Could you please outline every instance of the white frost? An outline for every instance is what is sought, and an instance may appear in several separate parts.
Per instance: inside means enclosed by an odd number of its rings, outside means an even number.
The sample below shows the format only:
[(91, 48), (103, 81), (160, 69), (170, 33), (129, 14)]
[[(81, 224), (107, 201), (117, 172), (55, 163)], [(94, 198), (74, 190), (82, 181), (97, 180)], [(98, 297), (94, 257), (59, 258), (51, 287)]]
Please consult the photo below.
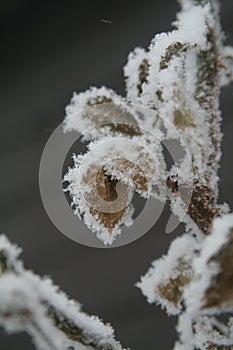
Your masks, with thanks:
[[(97, 316), (90, 316), (81, 311), (81, 307), (79, 303), (68, 298), (66, 294), (60, 291), (59, 287), (55, 286), (50, 278), (41, 278), (33, 273), (24, 269), (23, 265), (17, 258), (21, 250), (9, 242), (5, 236), (0, 235), (0, 254), (5, 254), (7, 265), (7, 270), (0, 273), (0, 324), (10, 333), (25, 331), (33, 338), (33, 341), (37, 348), (43, 350), (64, 350), (71, 347), (75, 350), (95, 349), (88, 343), (93, 343), (98, 347), (105, 346), (113, 350), (122, 350), (121, 346), (114, 338), (113, 328), (109, 325), (104, 325)], [(85, 339), (83, 345), (79, 340), (75, 341), (70, 339), (57, 327), (53, 318), (49, 313), (52, 307), (56, 311), (57, 316), (61, 322), (65, 319), (76, 327), (81, 330)]]
[[(152, 263), (152, 266), (149, 270), (146, 275), (142, 277), (140, 282), (136, 285), (142, 290), (142, 293), (146, 296), (149, 303), (156, 303), (162, 306), (162, 308), (166, 309), (167, 313), (171, 315), (175, 315), (180, 313), (182, 309), (182, 298), (177, 305), (163, 298), (159, 292), (158, 287), (169, 282), (170, 280), (175, 279), (182, 273), (183, 276), (191, 279), (193, 274), (191, 269), (192, 261), (197, 244), (195, 240), (192, 236), (186, 234), (174, 240), (171, 245), (168, 251), (168, 254), (157, 260)], [(181, 258), (183, 265), (190, 266), (185, 272), (180, 271), (180, 262)]]

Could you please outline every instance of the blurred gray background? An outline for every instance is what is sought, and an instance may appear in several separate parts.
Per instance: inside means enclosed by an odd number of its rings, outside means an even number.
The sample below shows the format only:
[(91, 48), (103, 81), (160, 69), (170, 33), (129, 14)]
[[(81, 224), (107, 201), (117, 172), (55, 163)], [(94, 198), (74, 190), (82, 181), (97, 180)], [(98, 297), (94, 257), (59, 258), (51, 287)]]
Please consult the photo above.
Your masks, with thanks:
[[(1, 95), (1, 132), (0, 141), (1, 145), (0, 230), (24, 248), (23, 258), (27, 267), (42, 275), (50, 275), (70, 296), (79, 300), (87, 312), (98, 315), (106, 321), (111, 322), (115, 328), (118, 340), (133, 350), (158, 349), (166, 350), (171, 349), (176, 336), (174, 328), (175, 319), (167, 317), (165, 313), (158, 308), (148, 304), (134, 285), (147, 270), (152, 260), (165, 253), (172, 238), (183, 231), (180, 225), (174, 234), (166, 235), (164, 231), (169, 212), (166, 207), (161, 217), (150, 232), (132, 244), (114, 249), (95, 249), (80, 245), (68, 239), (55, 228), (48, 218), (41, 202), (38, 181), (38, 172), (41, 155), (46, 142), (53, 130), (63, 119), (64, 109), (73, 91), (82, 91), (93, 85), (99, 86), (104, 85), (111, 87), (119, 93), (124, 94), (124, 85), (122, 68), (126, 61), (128, 53), (136, 46), (147, 46), (155, 33), (168, 30), (178, 8), (176, 1), (163, 0), (142, 2), (128, 1), (67, 1), (10, 0), (1, 2), (0, 13), (1, 59)], [(224, 133), (223, 148), (223, 157), (221, 163), (221, 199), (233, 205), (233, 155), (233, 122), (232, 118), (233, 100), (232, 86), (222, 90), (222, 106), (224, 121), (222, 128)], [(18, 349), (29, 350), (34, 349), (26, 335), (7, 336), (0, 330), (0, 350)], [(232, 0), (223, 0), (222, 5), (222, 20), (227, 42), (233, 44)], [(105, 23), (101, 20), (110, 20), (111, 24)]]

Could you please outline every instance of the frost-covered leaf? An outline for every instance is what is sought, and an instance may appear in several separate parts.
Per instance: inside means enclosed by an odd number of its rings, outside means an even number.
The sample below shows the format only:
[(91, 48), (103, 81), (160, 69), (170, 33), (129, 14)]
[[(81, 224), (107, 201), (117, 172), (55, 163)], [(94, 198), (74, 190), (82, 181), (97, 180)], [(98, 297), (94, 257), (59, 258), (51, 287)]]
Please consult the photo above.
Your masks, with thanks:
[[(230, 309), (233, 309), (233, 220), (232, 222), (232, 226), (228, 233), (228, 236), (223, 246), (220, 247), (219, 251), (210, 258), (209, 263), (217, 263), (219, 267), (219, 271), (212, 279), (210, 285), (206, 291), (204, 296), (205, 300), (205, 305), (202, 307), (205, 309), (215, 307), (219, 308), (230, 307)], [(222, 235), (222, 228), (219, 227), (218, 232)]]
[[(181, 10), (173, 24), (174, 30), (156, 35), (147, 51), (137, 47), (129, 56), (128, 62), (124, 69), (126, 80), (126, 99), (119, 97), (112, 90), (92, 88), (84, 94), (75, 95), (67, 111), (65, 130), (86, 131), (86, 139), (101, 139), (90, 145), (88, 153), (75, 158), (74, 168), (70, 169), (64, 180), (69, 182), (68, 190), (71, 195), (75, 211), (105, 244), (111, 244), (120, 231), (120, 225), (132, 223), (132, 210), (130, 203), (133, 190), (146, 197), (150, 194), (164, 201), (168, 198), (171, 203), (171, 211), (186, 224), (186, 235), (178, 239), (172, 244), (167, 256), (157, 261), (138, 285), (150, 302), (161, 304), (171, 314), (177, 314), (186, 308), (179, 322), (180, 341), (175, 346), (176, 350), (212, 349), (223, 350), (230, 350), (233, 330), (232, 324), (225, 327), (209, 314), (232, 310), (232, 265), (231, 258), (233, 251), (232, 224), (232, 216), (223, 216), (228, 210), (227, 205), (218, 205), (218, 170), (221, 153), (220, 144), (222, 136), (220, 129), (221, 116), (219, 108), (220, 87), (232, 81), (232, 47), (223, 47), (223, 36), (220, 26), (218, 0), (180, 0)], [(173, 165), (167, 174), (159, 142), (147, 138), (146, 129), (156, 136), (161, 128), (160, 141), (174, 139), (178, 140), (187, 153), (183, 159)], [(94, 108), (92, 112), (81, 112), (81, 124), (74, 115), (87, 107)], [(133, 128), (126, 128), (124, 123), (129, 123)], [(168, 192), (165, 188), (164, 177), (165, 173)], [(122, 140), (118, 139), (119, 134), (124, 136)], [(122, 106), (125, 101), (132, 103)], [(107, 134), (110, 138), (101, 138)], [(117, 116), (117, 124), (113, 125)]]
[(199, 306), (204, 312), (211, 308), (219, 308), (223, 309), (228, 307), (232, 308), (233, 304), (233, 262), (232, 258), (233, 248), (233, 214), (228, 214), (214, 220), (212, 234), (207, 237), (206, 241), (204, 241), (200, 256), (196, 259), (194, 264), (195, 270), (196, 280), (190, 287), (190, 291), (187, 291), (187, 303), (189, 304), (194, 302), (192, 296), (198, 292), (199, 305), (196, 299), (197, 306)]
[[(174, 24), (176, 29), (167, 34), (163, 33), (155, 36), (150, 48), (148, 56), (150, 64), (148, 82), (144, 87), (144, 91), (141, 99), (142, 103), (153, 105), (161, 117), (167, 130), (167, 138), (177, 138), (183, 141), (188, 155), (177, 167), (178, 180), (173, 181), (170, 176), (167, 180), (167, 184), (171, 189), (171, 211), (187, 224), (187, 228), (199, 234), (208, 234), (214, 218), (224, 213), (225, 209), (217, 204), (218, 194), (218, 163), (221, 155), (220, 146), (221, 137), (220, 126), (221, 118), (219, 108), (220, 75), (221, 69), (220, 64), (223, 50), (222, 43), (222, 36), (218, 20), (218, 7), (215, 2), (211, 4), (207, 1), (182, 1), (182, 11), (177, 15), (177, 20)], [(192, 158), (191, 165), (187, 167), (187, 157)], [(182, 215), (185, 209), (188, 215)], [(159, 97), (156, 91), (159, 87)]]
[[(153, 40), (149, 48), (148, 58), (149, 62), (149, 73), (142, 97), (142, 102), (147, 105), (149, 101), (158, 109), (163, 109), (161, 108), (166, 102), (170, 102), (167, 106), (167, 112), (172, 112), (171, 110), (175, 105), (174, 94), (175, 90), (185, 82), (185, 85), (182, 86), (182, 92), (186, 95), (187, 92), (192, 93), (195, 88), (195, 61), (196, 47), (201, 48), (206, 48), (206, 32), (207, 30), (205, 20), (206, 12), (197, 7), (180, 14), (176, 25), (178, 28), (167, 34), (165, 33), (157, 34)], [(188, 58), (190, 59), (189, 63), (193, 63), (193, 68), (191, 72), (185, 71), (185, 65)], [(189, 74), (185, 78), (184, 73)], [(196, 24), (194, 21), (195, 17)], [(173, 99), (168, 100), (172, 97)]]
[[(156, 35), (152, 41), (148, 52), (149, 72), (140, 101), (144, 105), (155, 109), (161, 119), (167, 131), (167, 138), (182, 138), (189, 153), (192, 158), (194, 179), (203, 185), (208, 185), (213, 192), (217, 195), (217, 187), (218, 177), (216, 173), (220, 156), (220, 145), (221, 136), (219, 125), (221, 120), (218, 103), (220, 83), (220, 76), (218, 72), (218, 63), (220, 59), (222, 46), (220, 29), (217, 23), (217, 9), (206, 2), (196, 2), (194, 7), (192, 2), (182, 2), (183, 10), (177, 15), (177, 20), (174, 24), (175, 29), (167, 34), (163, 33)], [(180, 172), (185, 173), (186, 162), (180, 164)]]
[[(193, 325), (198, 321), (201, 316), (208, 316), (205, 320), (211, 315), (215, 314), (217, 315), (226, 312), (232, 312), (233, 308), (233, 266), (232, 261), (233, 233), (233, 214), (228, 214), (214, 220), (213, 225), (212, 233), (203, 241), (199, 256), (195, 258), (193, 263), (194, 277), (191, 284), (185, 290), (184, 296), (186, 307), (186, 312), (180, 317), (178, 330), (180, 331), (181, 342), (186, 350), (194, 350), (192, 343), (193, 337), (198, 341), (199, 334), (193, 331)], [(232, 333), (229, 339), (231, 346), (233, 343)], [(217, 342), (218, 345), (229, 345), (223, 343), (221, 344)], [(181, 349), (178, 343), (177, 349)], [(215, 339), (212, 343), (216, 343)], [(207, 323), (209, 326), (211, 323)]]
[[(205, 235), (209, 233), (212, 226), (213, 219), (220, 215), (228, 210), (227, 206), (221, 206), (217, 204), (217, 200), (215, 194), (211, 188), (207, 185), (203, 185), (198, 183), (194, 183), (191, 181), (182, 183), (183, 178), (181, 177), (169, 175), (166, 182), (168, 187), (169, 187), (174, 195), (171, 199), (171, 211), (178, 216), (180, 220), (184, 221), (193, 231), (199, 231), (200, 233)], [(184, 216), (186, 217), (179, 216), (179, 205), (184, 208), (188, 215)]]
[(128, 105), (122, 97), (117, 95), (113, 90), (105, 88), (106, 87), (98, 88), (93, 87), (86, 91), (78, 94), (74, 93), (70, 103), (66, 108), (66, 116), (64, 122), (64, 132), (73, 131), (77, 131), (83, 134), (84, 140), (92, 140), (105, 135), (114, 135), (119, 134), (131, 137), (137, 135), (141, 135), (141, 131), (138, 126), (137, 115), (132, 106)]
[(181, 237), (173, 241), (169, 249), (168, 254), (153, 262), (152, 266), (146, 275), (142, 277), (140, 282), (136, 285), (142, 290), (142, 293), (146, 296), (149, 303), (155, 303), (160, 305), (166, 310), (168, 314), (176, 315), (182, 311), (183, 291), (185, 286), (190, 283), (193, 276), (192, 266), (192, 262), (197, 245), (196, 240), (191, 236), (186, 234)]
[[(213, 218), (221, 214), (221, 208), (217, 205), (218, 189), (218, 163), (221, 155), (220, 148), (221, 134), (219, 125), (221, 120), (219, 109), (219, 96), (220, 82), (223, 70), (223, 57), (231, 57), (231, 49), (223, 48), (221, 32), (218, 17), (218, 7), (215, 2), (203, 0), (199, 1), (180, 1), (182, 9), (173, 25), (175, 29), (168, 33), (157, 34), (152, 41), (148, 51), (137, 47), (129, 56), (128, 62), (124, 69), (126, 80), (126, 98), (122, 98), (109, 89), (105, 88), (93, 88), (83, 93), (75, 94), (66, 110), (65, 131), (76, 130), (85, 134), (85, 140), (97, 139), (106, 135), (114, 137), (121, 135), (128, 137), (140, 136), (144, 132), (143, 128), (148, 129), (153, 134), (158, 133), (162, 120), (167, 139), (174, 138), (181, 140), (192, 161), (188, 166), (187, 157), (178, 165), (179, 179), (179, 190), (170, 194), (172, 211), (192, 229), (205, 234), (209, 232)], [(117, 221), (120, 225), (126, 212), (125, 208), (121, 208), (117, 214), (104, 214), (92, 208), (88, 221), (92, 221), (94, 216), (113, 231)], [(112, 173), (103, 169), (103, 182), (108, 181), (111, 188), (117, 185), (121, 178), (111, 179)], [(180, 189), (187, 186), (189, 192), (193, 191), (188, 200), (181, 196)], [(188, 215), (184, 217), (183, 211), (188, 210)], [(145, 107), (144, 111), (138, 109), (138, 106)], [(137, 103), (131, 106), (125, 102)], [(89, 227), (95, 226), (94, 220)], [(131, 182), (131, 187), (135, 187), (135, 183)], [(161, 197), (165, 198), (163, 189)], [(118, 164), (113, 164), (115, 170)]]
[(69, 184), (67, 188), (71, 196), (75, 214), (79, 215), (90, 229), (106, 244), (112, 244), (117, 235), (121, 233), (120, 226), (123, 224), (127, 226), (132, 223), (132, 215), (133, 211), (131, 203), (132, 195), (132, 191), (135, 191), (143, 197), (147, 198), (150, 194), (154, 195), (154, 184), (160, 187), (161, 193), (165, 191), (164, 172), (165, 165), (162, 156), (161, 146), (158, 141), (149, 138), (137, 137), (130, 139), (122, 137), (115, 138), (107, 137), (89, 144), (89, 151), (84, 155), (74, 156), (74, 167), (68, 171), (64, 178)]
[(192, 194), (188, 208), (188, 213), (193, 221), (194, 221), (203, 234), (209, 233), (212, 223), (213, 219), (220, 214), (221, 208), (217, 205), (215, 195), (210, 187), (202, 185), (195, 185)]
[(27, 332), (31, 337), (33, 342), (37, 349), (44, 350), (67, 350), (71, 349), (76, 350), (123, 350), (121, 346), (114, 338), (114, 333), (111, 325), (104, 325), (97, 316), (89, 316), (82, 311), (79, 303), (70, 299), (54, 285), (49, 278), (40, 278), (33, 273), (24, 269), (22, 263), (18, 260), (18, 256), (21, 251), (19, 248), (9, 242), (5, 236), (1, 235), (0, 242), (0, 324), (8, 333), (23, 332)]
[(128, 57), (128, 61), (124, 69), (124, 73), (126, 80), (127, 100), (134, 103), (138, 103), (138, 98), (141, 94), (143, 90), (143, 84), (147, 82), (148, 73), (149, 69), (149, 64), (148, 60), (147, 53), (144, 49), (140, 48), (135, 48), (133, 52), (130, 53)]

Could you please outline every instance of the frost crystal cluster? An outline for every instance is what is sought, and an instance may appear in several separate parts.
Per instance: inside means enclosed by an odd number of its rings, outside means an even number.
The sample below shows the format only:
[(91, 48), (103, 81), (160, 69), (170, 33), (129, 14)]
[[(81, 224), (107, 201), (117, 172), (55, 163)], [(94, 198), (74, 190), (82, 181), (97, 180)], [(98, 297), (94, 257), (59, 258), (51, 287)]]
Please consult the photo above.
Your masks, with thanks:
[[(220, 28), (219, 15), (219, 5), (217, 0), (180, 0), (181, 10), (178, 14), (172, 32), (155, 35), (147, 51), (137, 47), (129, 56), (124, 71), (126, 83), (126, 97), (121, 97), (107, 87), (93, 87), (85, 92), (74, 94), (67, 108), (64, 123), (64, 132), (72, 131), (81, 134), (84, 141), (89, 142), (87, 153), (73, 156), (73, 164), (64, 177), (67, 191), (71, 197), (73, 210), (105, 245), (111, 245), (121, 233), (122, 226), (134, 225), (132, 198), (134, 191), (144, 198), (152, 197), (163, 202), (169, 201), (172, 213), (185, 225), (185, 233), (173, 241), (167, 254), (153, 263), (149, 270), (137, 285), (150, 303), (157, 303), (170, 315), (178, 315), (178, 338), (173, 350), (233, 350), (233, 217), (227, 205), (218, 203), (218, 171), (221, 154), (221, 141), (219, 99), (220, 89), (233, 80), (233, 48), (223, 46), (224, 36)], [(113, 338), (112, 329), (95, 318), (91, 318), (81, 312), (78, 304), (70, 301), (46, 280), (41, 280), (31, 273), (25, 271), (16, 258), (17, 252), (3, 237), (0, 242), (1, 271), (0, 288), (0, 321), (8, 331), (25, 330), (31, 334), (40, 349), (123, 349)], [(176, 159), (170, 169), (166, 163), (163, 144), (171, 140), (176, 140), (185, 152), (183, 159)]]

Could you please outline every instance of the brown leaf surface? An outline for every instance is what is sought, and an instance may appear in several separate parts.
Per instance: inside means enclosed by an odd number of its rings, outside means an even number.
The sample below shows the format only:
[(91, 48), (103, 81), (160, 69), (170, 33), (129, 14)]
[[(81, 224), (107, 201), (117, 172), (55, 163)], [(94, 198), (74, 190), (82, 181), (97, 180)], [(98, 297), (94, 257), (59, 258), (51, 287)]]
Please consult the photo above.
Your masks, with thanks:
[[(101, 198), (108, 202), (109, 202), (109, 207), (111, 207), (111, 211), (113, 210), (112, 203), (114, 201), (117, 199), (118, 195), (117, 196), (116, 186), (118, 182), (116, 179), (112, 179), (110, 176), (105, 173), (103, 169), (99, 169), (97, 173), (96, 181), (97, 179), (96, 187), (97, 191)], [(91, 207), (90, 211), (93, 216), (97, 216), (103, 225), (108, 229), (109, 233), (111, 233), (113, 229), (119, 222), (122, 218), (125, 213), (127, 207), (122, 202), (123, 208), (119, 211), (113, 212), (102, 212), (92, 208)], [(127, 200), (127, 195), (124, 199), (126, 204)]]
[[(169, 176), (166, 181), (167, 185), (172, 191), (175, 194), (181, 197), (188, 206), (188, 213), (192, 219), (201, 231), (205, 235), (209, 233), (213, 220), (215, 217), (219, 216), (220, 212), (220, 208), (217, 207), (216, 201), (212, 190), (208, 186), (204, 185), (195, 184), (193, 189), (185, 188), (185, 186), (181, 189), (179, 185), (177, 177), (173, 176), (173, 177)], [(190, 190), (192, 192), (190, 195)]]
[(183, 290), (186, 285), (190, 283), (190, 276), (191, 266), (181, 259), (180, 260), (177, 269), (180, 273), (175, 277), (166, 282), (161, 284), (157, 287), (159, 295), (164, 299), (173, 304), (174, 304), (176, 307), (181, 300), (183, 295)]
[(205, 304), (203, 308), (205, 309), (213, 307), (217, 307), (219, 308), (229, 303), (233, 304), (233, 228), (231, 228), (229, 242), (221, 248), (219, 252), (214, 257), (213, 256), (209, 262), (213, 261), (218, 263), (220, 267), (220, 272), (211, 280), (211, 286), (207, 290), (205, 294)]

